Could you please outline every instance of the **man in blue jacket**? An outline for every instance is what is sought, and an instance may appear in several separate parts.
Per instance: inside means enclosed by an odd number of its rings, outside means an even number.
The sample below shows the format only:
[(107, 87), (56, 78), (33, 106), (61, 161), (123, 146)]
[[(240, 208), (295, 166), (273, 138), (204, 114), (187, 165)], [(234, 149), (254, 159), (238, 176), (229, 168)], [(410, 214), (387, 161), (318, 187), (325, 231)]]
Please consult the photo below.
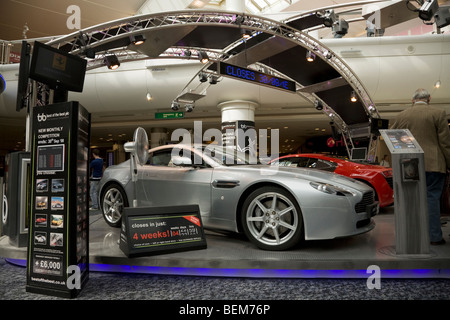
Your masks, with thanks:
[(90, 179), (90, 195), (92, 203), (90, 210), (99, 210), (98, 197), (98, 185), (103, 173), (103, 160), (100, 156), (100, 153), (98, 149), (93, 149), (92, 154), (94, 158), (91, 162), (90, 165), (91, 176)]

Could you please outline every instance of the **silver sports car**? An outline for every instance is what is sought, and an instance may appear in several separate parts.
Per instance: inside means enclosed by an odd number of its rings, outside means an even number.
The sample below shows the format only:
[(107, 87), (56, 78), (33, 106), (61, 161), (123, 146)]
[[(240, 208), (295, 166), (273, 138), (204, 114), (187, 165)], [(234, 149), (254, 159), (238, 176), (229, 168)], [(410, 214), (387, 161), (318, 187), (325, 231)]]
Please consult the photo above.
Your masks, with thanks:
[(195, 204), (199, 205), (204, 227), (245, 233), (249, 240), (260, 248), (270, 250), (285, 250), (294, 246), (303, 239), (307, 240), (330, 239), (364, 233), (374, 228), (373, 216), (379, 212), (378, 202), (374, 201), (374, 191), (365, 184), (343, 176), (313, 169), (277, 167), (260, 164), (251, 164), (247, 155), (221, 147), (211, 150), (178, 144), (162, 146), (149, 150), (149, 157), (146, 165), (136, 165), (137, 177), (133, 182), (129, 160), (106, 169), (99, 186), (99, 196), (104, 218), (110, 226), (120, 227), (123, 208), (134, 204), (138, 206), (166, 206)]

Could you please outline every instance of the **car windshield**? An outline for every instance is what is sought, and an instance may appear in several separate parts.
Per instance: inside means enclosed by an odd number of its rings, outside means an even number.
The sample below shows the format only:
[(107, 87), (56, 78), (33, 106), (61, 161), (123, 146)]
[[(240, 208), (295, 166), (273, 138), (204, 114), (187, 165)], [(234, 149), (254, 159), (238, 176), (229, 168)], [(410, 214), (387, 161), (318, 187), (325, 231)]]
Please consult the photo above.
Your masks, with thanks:
[(218, 163), (225, 166), (242, 165), (258, 164), (260, 163), (257, 157), (243, 152), (238, 151), (232, 147), (227, 147), (215, 145), (209, 145), (203, 147), (203, 154)]

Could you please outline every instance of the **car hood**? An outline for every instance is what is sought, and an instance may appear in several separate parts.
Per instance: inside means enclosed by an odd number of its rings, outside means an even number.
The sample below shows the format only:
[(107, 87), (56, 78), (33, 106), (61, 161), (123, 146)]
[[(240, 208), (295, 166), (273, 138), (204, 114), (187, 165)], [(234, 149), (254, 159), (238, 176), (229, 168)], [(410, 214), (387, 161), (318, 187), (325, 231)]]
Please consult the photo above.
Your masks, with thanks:
[(117, 174), (118, 171), (122, 173), (122, 172), (126, 174), (124, 175), (128, 175), (130, 171), (130, 160), (128, 160), (116, 165), (112, 165), (106, 168), (103, 174), (103, 176), (102, 180), (109, 179), (110, 177), (110, 175), (114, 175)]
[(115, 165), (111, 165), (106, 168), (104, 172), (104, 173), (115, 170), (127, 168), (129, 169), (130, 167), (130, 160), (127, 160), (125, 161)]

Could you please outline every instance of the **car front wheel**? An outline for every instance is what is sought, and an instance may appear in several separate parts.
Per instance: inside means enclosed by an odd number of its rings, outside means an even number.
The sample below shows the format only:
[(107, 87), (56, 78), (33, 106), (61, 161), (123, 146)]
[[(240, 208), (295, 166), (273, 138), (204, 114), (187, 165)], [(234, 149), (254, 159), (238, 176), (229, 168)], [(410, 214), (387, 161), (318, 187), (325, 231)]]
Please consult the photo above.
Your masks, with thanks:
[(128, 207), (128, 201), (125, 193), (121, 187), (117, 184), (113, 184), (108, 186), (102, 194), (101, 202), (102, 206), (102, 213), (105, 220), (110, 226), (115, 227), (120, 227), (121, 223), (122, 215), (124, 207)]
[(286, 250), (298, 244), (303, 237), (303, 220), (301, 212), (297, 203), (293, 196), (285, 190), (277, 187), (263, 187), (256, 190), (249, 195), (243, 205), (242, 218), (242, 224), (246, 235), (250, 241), (260, 248), (266, 250)]

